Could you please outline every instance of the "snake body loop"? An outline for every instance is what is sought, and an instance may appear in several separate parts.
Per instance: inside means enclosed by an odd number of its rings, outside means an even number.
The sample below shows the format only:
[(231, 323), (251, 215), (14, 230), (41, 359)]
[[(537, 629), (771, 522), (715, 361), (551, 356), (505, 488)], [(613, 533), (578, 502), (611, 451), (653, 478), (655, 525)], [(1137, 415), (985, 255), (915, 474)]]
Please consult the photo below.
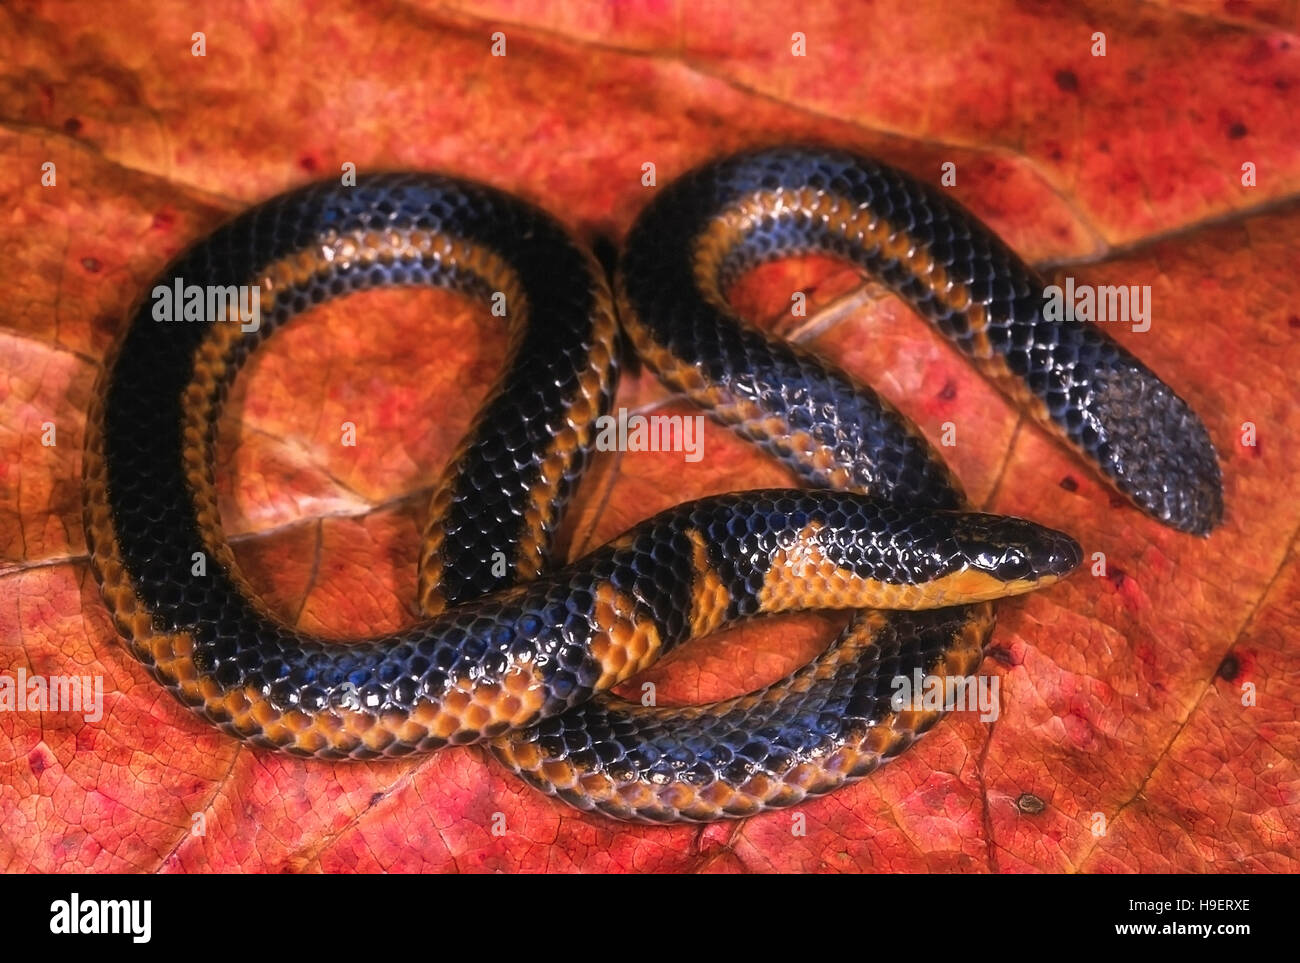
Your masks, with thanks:
[[(375, 175), (350, 188), (317, 184), (245, 212), (172, 264), (158, 285), (260, 285), (265, 312), (256, 332), (221, 318), (159, 323), (148, 301), (134, 315), (90, 419), (86, 452), (86, 525), (95, 575), (129, 649), (163, 685), (206, 720), (255, 745), (326, 758), (394, 756), (486, 740), (498, 758), (537, 787), (581, 808), (625, 819), (706, 821), (790, 804), (864, 774), (911, 743), (940, 713), (892, 705), (893, 676), (968, 674), (978, 666), (993, 620), (988, 600), (1048, 584), (1077, 566), (1081, 551), (1069, 537), (1018, 519), (970, 513), (944, 465), (896, 410), (817, 358), (738, 323), (724, 298), (729, 282), (762, 260), (814, 251), (837, 254), (883, 280), (959, 345), (992, 378), (1148, 512), (1183, 531), (1208, 532), (1222, 512), (1217, 460), (1197, 416), (1143, 365), (1093, 328), (1050, 324), (1041, 317), (1041, 282), (981, 224), (946, 198), (887, 167), (843, 152), (791, 147), (743, 154), (693, 172), (664, 190), (634, 225), (618, 270), (619, 314), (630, 343), (664, 381), (791, 466), (814, 491), (771, 490), (713, 497), (671, 508), (569, 566), (552, 568), (551, 541), (617, 386), (619, 337), (610, 291), (597, 265), (548, 215), (491, 187), (432, 174)], [(510, 345), (504, 370), (436, 488), (421, 556), (420, 602), (429, 619), (387, 637), (340, 643), (309, 637), (270, 615), (245, 584), (222, 533), (213, 486), (212, 449), (222, 400), (247, 354), (289, 318), (330, 297), (395, 283), (439, 285), (483, 299), (505, 296)], [(754, 615), (810, 608), (866, 608), (814, 663), (767, 689), (717, 705), (676, 709), (632, 706), (605, 693), (684, 641)]]

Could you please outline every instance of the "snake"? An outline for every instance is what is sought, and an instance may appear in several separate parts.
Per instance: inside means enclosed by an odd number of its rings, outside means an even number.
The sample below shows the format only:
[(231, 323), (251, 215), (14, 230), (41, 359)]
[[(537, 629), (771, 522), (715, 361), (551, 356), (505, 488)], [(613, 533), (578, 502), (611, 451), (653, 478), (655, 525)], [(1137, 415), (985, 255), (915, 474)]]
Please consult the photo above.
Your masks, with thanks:
[[(883, 397), (814, 353), (745, 322), (727, 300), (733, 283), (754, 267), (783, 257), (829, 254), (882, 283), (938, 330), (1021, 409), (1149, 517), (1182, 532), (1208, 535), (1224, 511), (1218, 460), (1204, 425), (1184, 400), (1097, 325), (1047, 320), (1043, 280), (981, 222), (942, 191), (872, 158), (829, 146), (756, 147), (697, 167), (657, 191), (628, 231), (612, 277), (557, 218), (518, 196), (468, 178), (425, 172), (384, 172), (302, 186), (243, 211), (172, 261), (140, 299), (106, 362), (88, 417), (84, 458), (84, 520), (92, 570), (126, 651), (195, 715), (253, 747), (330, 760), (390, 758), (479, 743), (524, 781), (579, 810), (650, 823), (707, 822), (789, 807), (865, 776), (915, 742), (949, 709), (897, 699), (898, 677), (967, 678), (980, 666), (994, 625), (993, 600), (1049, 586), (1077, 568), (1083, 549), (1069, 535), (1024, 519), (975, 511), (927, 438)], [(504, 308), (506, 361), (434, 487), (419, 558), (418, 622), (398, 630), (352, 641), (315, 637), (279, 618), (246, 582), (223, 530), (213, 477), (218, 420), (238, 370), (272, 333), (320, 303), (364, 290), (407, 285), (439, 287)], [(804, 487), (712, 495), (666, 509), (576, 560), (554, 559), (555, 535), (594, 450), (598, 422), (611, 410), (620, 375), (633, 354), (669, 388), (786, 465)], [(611, 691), (686, 642), (758, 616), (817, 609), (849, 610), (849, 624), (816, 659), (780, 681), (736, 698), (700, 706), (646, 706)], [(257, 324), (242, 323), (234, 302), (240, 290), (259, 292)], [(198, 305), (165, 304), (164, 291), (208, 294)]]

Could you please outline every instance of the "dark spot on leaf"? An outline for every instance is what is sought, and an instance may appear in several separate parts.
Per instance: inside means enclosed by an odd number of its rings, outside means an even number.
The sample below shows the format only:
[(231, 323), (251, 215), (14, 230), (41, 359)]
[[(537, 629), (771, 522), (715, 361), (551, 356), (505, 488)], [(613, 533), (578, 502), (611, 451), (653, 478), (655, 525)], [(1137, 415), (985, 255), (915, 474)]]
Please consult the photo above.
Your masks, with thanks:
[(1069, 492), (1078, 492), (1078, 482), (1071, 476), (1067, 475), (1060, 480), (1059, 485), (1061, 488)]
[(81, 264), (85, 270), (91, 273), (95, 273), (99, 271), (101, 267), (101, 263), (98, 259), (91, 257), (85, 257), (81, 259)]
[(50, 766), (50, 760), (47, 759), (45, 751), (43, 747), (39, 746), (28, 755), (28, 760), (31, 771), (34, 776), (38, 777)]
[(1238, 676), (1241, 667), (1239, 661), (1235, 655), (1229, 654), (1224, 658), (1219, 667), (1217, 674), (1222, 678), (1228, 681), (1232, 681)]
[(1293, 315), (1288, 316), (1288, 326), (1293, 329), (1300, 329), (1300, 315)]
[(316, 159), (309, 155), (303, 155), (298, 162), (300, 167), (307, 172), (315, 172), (318, 168), (318, 163)]
[(1113, 566), (1108, 568), (1107, 578), (1116, 589), (1122, 589), (1127, 577), (1126, 573), (1123, 569)]
[(83, 124), (77, 117), (70, 117), (65, 120), (63, 124), (63, 129), (68, 135), (75, 136), (81, 131)]
[(160, 211), (155, 213), (152, 220), (152, 226), (157, 229), (169, 229), (173, 224), (175, 219), (174, 214), (170, 211)]
[(1247, 135), (1248, 131), (1246, 126), (1240, 122), (1236, 122), (1231, 125), (1228, 131), (1228, 135), (1230, 139), (1239, 139)]
[(951, 380), (947, 380), (938, 394), (939, 399), (946, 401), (950, 401), (957, 397), (957, 389), (955, 383)]
[(374, 792), (370, 798), (369, 803), (369, 808), (374, 806), (383, 799), (383, 792)]
[(1065, 92), (1075, 92), (1078, 88), (1078, 80), (1077, 76), (1073, 71), (1066, 69), (1062, 69), (1055, 72), (1055, 82), (1059, 89)]
[(1010, 650), (1001, 646), (990, 648), (987, 654), (996, 661), (1001, 664), (1007, 666), (1013, 666), (1017, 664), (1014, 659)]
[(1040, 813), (1045, 810), (1046, 804), (1041, 798), (1029, 793), (1022, 793), (1015, 802), (1020, 812), (1031, 815)]

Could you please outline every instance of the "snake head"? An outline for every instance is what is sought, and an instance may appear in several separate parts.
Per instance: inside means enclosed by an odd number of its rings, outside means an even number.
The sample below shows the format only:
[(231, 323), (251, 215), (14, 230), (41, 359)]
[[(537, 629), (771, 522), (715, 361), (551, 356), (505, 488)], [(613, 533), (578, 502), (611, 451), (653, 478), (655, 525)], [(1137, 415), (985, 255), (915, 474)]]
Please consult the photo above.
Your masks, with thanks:
[(969, 569), (983, 573), (1009, 585), (1024, 586), (1023, 591), (1053, 582), (1074, 570), (1082, 560), (1082, 550), (1078, 542), (1066, 534), (1020, 518), (979, 513), (962, 515), (954, 527), (954, 534)]

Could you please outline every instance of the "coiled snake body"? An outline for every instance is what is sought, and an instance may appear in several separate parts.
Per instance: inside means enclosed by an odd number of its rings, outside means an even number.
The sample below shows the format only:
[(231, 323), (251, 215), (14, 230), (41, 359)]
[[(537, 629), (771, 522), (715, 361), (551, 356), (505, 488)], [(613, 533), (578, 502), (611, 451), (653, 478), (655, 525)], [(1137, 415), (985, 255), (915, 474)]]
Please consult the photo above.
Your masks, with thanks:
[[(90, 419), (85, 463), (86, 527), (101, 591), (130, 650), (184, 705), (253, 745), (327, 758), (394, 756), (481, 741), (528, 782), (578, 807), (625, 819), (708, 821), (791, 804), (865, 774), (910, 745), (941, 713), (891, 704), (894, 676), (968, 674), (977, 668), (994, 621), (988, 600), (1048, 584), (1077, 566), (1081, 550), (1069, 537), (1023, 520), (967, 512), (956, 483), (919, 433), (881, 399), (816, 357), (738, 322), (725, 301), (728, 284), (753, 265), (792, 254), (830, 252), (882, 280), (955, 342), (982, 371), (1146, 511), (1181, 530), (1205, 534), (1222, 514), (1218, 464), (1204, 427), (1183, 401), (1131, 355), (1092, 327), (1044, 320), (1042, 282), (990, 232), (945, 196), (884, 165), (839, 150), (780, 148), (746, 153), (693, 171), (660, 192), (630, 231), (617, 273), (618, 317), (601, 269), (550, 217), (514, 197), (473, 182), (426, 174), (387, 174), (294, 191), (247, 211), (178, 259), (157, 284), (259, 285), (266, 310), (256, 332), (223, 318), (159, 322), (147, 301), (132, 318)], [(311, 638), (274, 618), (244, 583), (220, 528), (211, 457), (220, 405), (243, 360), (267, 335), (312, 304), (360, 289), (398, 284), (442, 285), (481, 299), (503, 293), (510, 321), (508, 362), (436, 489), (421, 557), (420, 602), (429, 619), (386, 637), (343, 643)], [(638, 354), (668, 384), (789, 465), (812, 490), (768, 490), (702, 499), (665, 511), (569, 566), (550, 566), (551, 540), (618, 383), (619, 322)], [(607, 692), (683, 641), (753, 615), (810, 608), (861, 609), (823, 656), (778, 684), (716, 705), (673, 709), (628, 704)]]

